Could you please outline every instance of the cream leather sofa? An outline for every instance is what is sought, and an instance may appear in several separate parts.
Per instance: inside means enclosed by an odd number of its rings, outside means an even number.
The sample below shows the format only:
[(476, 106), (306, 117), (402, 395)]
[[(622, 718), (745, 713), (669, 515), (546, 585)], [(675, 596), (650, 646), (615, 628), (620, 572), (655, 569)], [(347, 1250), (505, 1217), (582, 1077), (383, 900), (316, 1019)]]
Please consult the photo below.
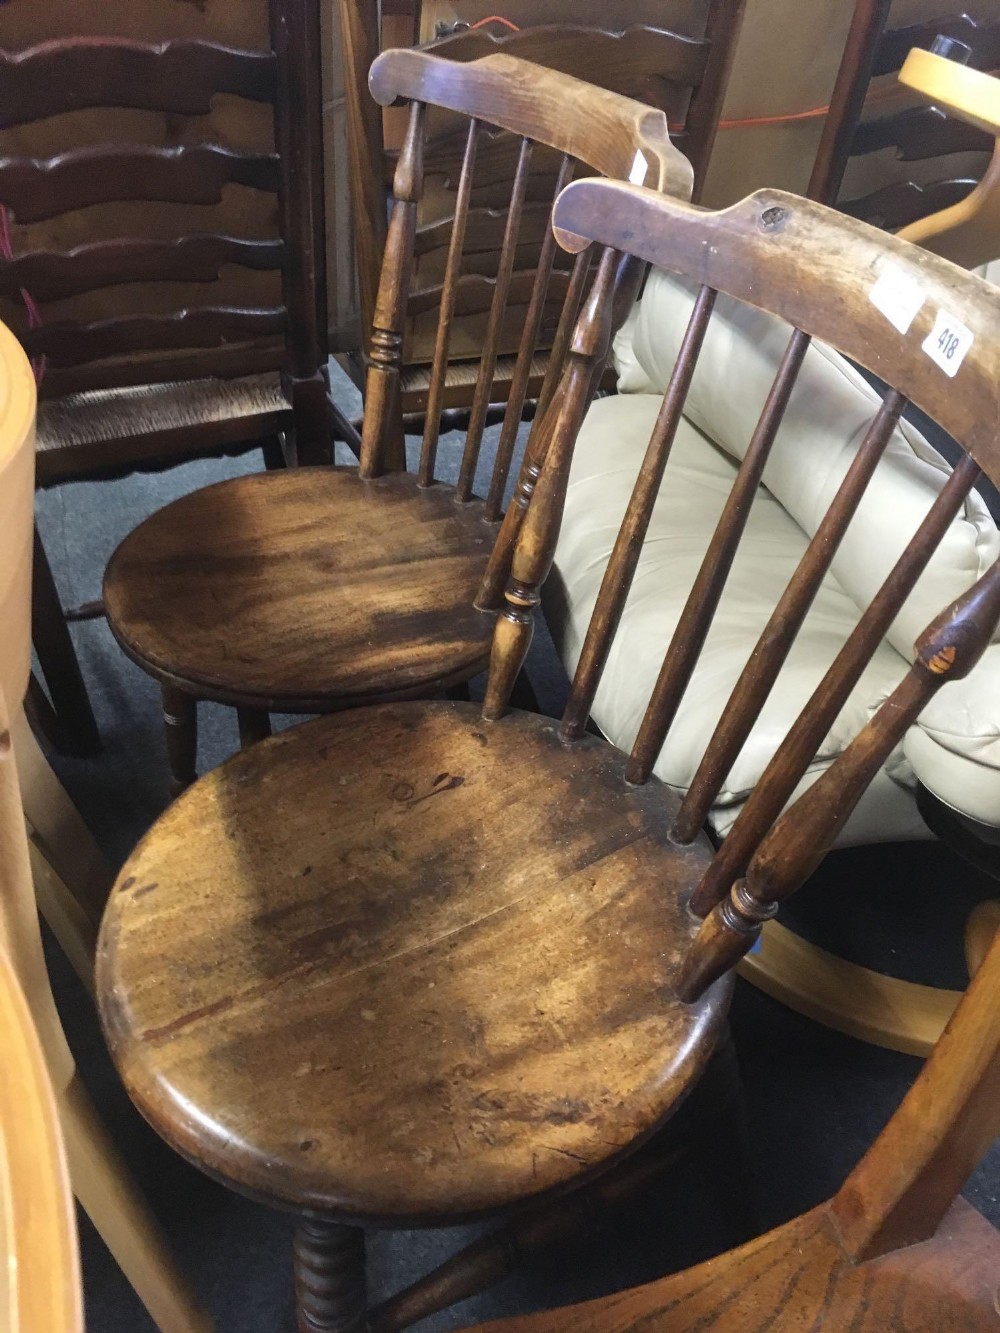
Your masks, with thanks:
[[(621, 626), (592, 709), (593, 721), (614, 744), (629, 749), (650, 694), (659, 666), (789, 337), (789, 328), (772, 317), (720, 296), (696, 371)], [(653, 771), (675, 789), (686, 790), (724, 703), (880, 404), (875, 391), (840, 355), (817, 343), (808, 352), (702, 657)], [(695, 289), (673, 275), (656, 271), (614, 346), (620, 394), (594, 402), (578, 439), (553, 571), (543, 590), (544, 611), (566, 669), (572, 676), (609, 555), (692, 307)], [(948, 474), (948, 466), (917, 430), (904, 423), (896, 430), (777, 682), (710, 816), (716, 832), (724, 835), (779, 742), (916, 528)], [(931, 837), (915, 806), (916, 779), (949, 804), (981, 821), (1000, 826), (1000, 648), (997, 642), (967, 679), (942, 689), (872, 785), (840, 837), (840, 845)], [(939, 610), (972, 583), (1000, 554), (1000, 534), (983, 501), (972, 493), (855, 689), (802, 784), (803, 788), (839, 753), (905, 673), (916, 635)]]

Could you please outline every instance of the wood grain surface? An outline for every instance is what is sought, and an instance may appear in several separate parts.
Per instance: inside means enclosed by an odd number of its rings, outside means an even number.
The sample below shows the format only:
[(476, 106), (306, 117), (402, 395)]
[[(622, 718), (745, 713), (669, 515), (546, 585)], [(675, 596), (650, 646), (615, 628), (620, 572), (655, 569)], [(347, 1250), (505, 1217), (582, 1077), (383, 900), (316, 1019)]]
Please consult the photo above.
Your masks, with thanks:
[(416, 693), (474, 675), (488, 661), (494, 617), (474, 609), (473, 601), (497, 528), (482, 521), (482, 502), (457, 506), (450, 486), (418, 487), (412, 474), (396, 473), (362, 481), (353, 470), (299, 469), (236, 478), (194, 492), (144, 521), (118, 548), (105, 571), (104, 596), (109, 625), (125, 652), (158, 679), (187, 688), (198, 697), (277, 710), (314, 711), (386, 695)]
[(676, 970), (695, 928), (685, 902), (710, 853), (705, 840), (677, 849), (666, 836), (676, 801), (663, 786), (625, 787), (621, 753), (589, 735), (568, 750), (550, 720), (519, 712), (490, 725), (470, 703), (410, 703), (359, 710), (307, 723), (255, 746), (203, 778), (162, 816), (121, 871), (102, 928), (97, 967), (104, 1025), (119, 1070), (140, 1110), (176, 1149), (234, 1187), (277, 1203), (349, 1220), (397, 1224), (473, 1214), (567, 1184), (616, 1157), (665, 1118), (702, 1071), (716, 1041), (730, 989), (728, 978), (692, 1007), (671, 998)]

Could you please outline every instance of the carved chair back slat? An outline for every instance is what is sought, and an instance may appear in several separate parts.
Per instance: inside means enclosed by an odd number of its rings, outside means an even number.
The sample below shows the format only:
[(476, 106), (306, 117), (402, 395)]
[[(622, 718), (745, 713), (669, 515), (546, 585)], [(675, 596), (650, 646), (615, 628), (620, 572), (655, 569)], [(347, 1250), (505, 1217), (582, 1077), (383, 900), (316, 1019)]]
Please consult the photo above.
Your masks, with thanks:
[[(492, 523), (501, 519), (518, 426), (533, 384), (544, 400), (551, 398), (588, 282), (589, 261), (581, 258), (569, 271), (549, 227), (539, 236), (536, 215), (527, 208), (533, 165), (542, 153), (554, 154), (556, 191), (568, 183), (577, 169), (640, 176), (656, 188), (691, 193), (692, 167), (671, 143), (664, 113), (557, 72), (505, 55), (492, 55), (463, 64), (420, 50), (390, 50), (372, 65), (369, 84), (381, 103), (410, 100), (408, 131), (396, 163), (393, 204), (373, 322), (361, 456), (362, 476), (405, 465), (399, 428), (406, 324), (413, 311), (437, 305), (438, 319), (427, 390), (427, 407), (418, 473), (421, 485), (432, 485), (440, 472), (439, 441), (456, 318), (466, 294), (482, 288), (490, 292), (489, 311), (463, 450), (457, 465), (456, 500), (472, 500), (481, 446), (496, 381), (504, 328), (525, 309), (511, 373), (503, 428), (488, 490), (486, 516)], [(444, 273), (439, 289), (413, 289), (419, 210), (428, 178), (431, 128), (442, 109), (468, 122), (450, 168), (458, 184)], [(494, 274), (488, 277), (465, 271), (466, 247), (486, 146), (496, 142), (498, 134), (516, 147), (516, 162), (503, 204), (503, 236)], [(537, 364), (544, 318), (557, 301), (559, 318), (544, 381), (539, 386)], [(614, 310), (622, 321), (638, 289), (641, 265), (633, 265), (619, 277), (629, 288)], [(537, 238), (531, 270), (519, 270), (527, 218), (529, 232)], [(498, 604), (506, 577), (506, 566), (494, 579)], [(434, 223), (436, 245), (443, 244), (442, 228)], [(545, 412), (537, 411), (533, 436)], [(481, 245), (484, 233), (479, 225), (475, 244)], [(510, 555), (512, 541), (500, 544)], [(452, 126), (449, 141), (459, 143)]]
[[(1000, 561), (942, 613), (916, 641), (913, 664), (859, 733), (782, 815), (835, 720), (978, 478), (1000, 476), (1000, 424), (996, 408), (1000, 366), (1000, 301), (994, 288), (947, 262), (819, 205), (776, 191), (761, 191), (731, 208), (713, 214), (623, 183), (591, 180), (574, 182), (559, 196), (554, 215), (555, 233), (567, 250), (581, 252), (589, 242), (605, 247), (595, 290), (609, 284), (581, 313), (553, 409), (546, 423), (545, 460), (514, 549), (504, 611), (497, 623), (484, 715), (500, 717), (528, 643), (542, 584), (551, 565), (564, 506), (573, 449), (587, 401), (585, 386), (606, 345), (609, 332), (610, 255), (649, 262), (701, 284), (588, 627), (561, 730), (568, 743), (581, 735), (628, 598), (657, 495), (670, 481), (669, 456), (709, 323), (720, 296), (766, 311), (791, 325), (791, 336), (666, 652), (631, 753), (623, 762), (623, 781), (647, 782), (691, 681), (746, 526), (748, 514), (812, 338), (821, 338), (887, 383), (879, 409), (858, 436), (859, 442), (721, 712), (671, 832), (680, 844), (696, 838), (765, 705), (908, 403), (914, 402), (957, 441), (964, 452), (769, 763), (693, 895), (692, 907), (705, 920), (678, 984), (683, 999), (694, 1000), (749, 949), (762, 925), (817, 866), (872, 779), (941, 684), (970, 672), (1000, 623)], [(896, 333), (870, 292), (887, 268), (920, 293), (919, 309), (904, 334)], [(955, 368), (932, 365), (927, 348), (941, 311), (960, 310), (969, 333)], [(722, 384), (717, 392), (740, 394), (740, 384)]]
[[(141, 383), (282, 369), (291, 381), (321, 381), (326, 359), (319, 20), (317, 1), (269, 0), (271, 50), (239, 50), (205, 40), (178, 39), (158, 42), (85, 35), (45, 42), (25, 50), (0, 49), (0, 203), (7, 210), (13, 256), (0, 277), (3, 311), (33, 355), (44, 356), (52, 370), (40, 385), (43, 396), (135, 384), (137, 367), (130, 353), (140, 351)], [(248, 192), (245, 215), (225, 206), (228, 191)], [(164, 204), (178, 228), (166, 235)]]

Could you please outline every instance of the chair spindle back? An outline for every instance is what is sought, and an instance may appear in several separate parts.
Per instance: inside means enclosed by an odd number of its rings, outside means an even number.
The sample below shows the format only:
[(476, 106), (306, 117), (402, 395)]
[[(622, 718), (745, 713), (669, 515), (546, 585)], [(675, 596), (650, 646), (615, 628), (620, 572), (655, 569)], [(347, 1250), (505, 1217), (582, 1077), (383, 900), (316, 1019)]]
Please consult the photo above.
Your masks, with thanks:
[[(694, 999), (752, 945), (763, 924), (816, 867), (877, 771), (941, 684), (969, 673), (1000, 622), (1000, 563), (937, 617), (916, 642), (914, 662), (891, 696), (843, 752), (785, 813), (781, 813), (874, 652), (982, 471), (992, 480), (1000, 474), (1000, 418), (996, 409), (1000, 371), (1000, 301), (994, 288), (950, 263), (814, 203), (777, 191), (761, 191), (727, 210), (711, 214), (642, 189), (601, 180), (573, 182), (558, 199), (553, 222), (561, 244), (578, 253), (592, 240), (702, 283), (591, 618), (561, 728), (568, 743), (580, 737), (622, 616), (656, 497), (664, 477), (692, 375), (718, 293), (786, 320), (793, 332), (663, 662), (622, 776), (631, 783), (645, 783), (695, 670), (749, 516), (750, 506), (811, 338), (818, 336), (883, 379), (890, 387), (735, 685), (671, 830), (679, 844), (695, 839), (766, 701), (906, 404), (915, 403), (958, 441), (965, 452), (763, 773), (693, 895), (692, 907), (705, 920), (678, 987), (684, 999)], [(513, 555), (506, 609), (497, 622), (484, 714), (500, 717), (530, 638), (532, 614), (555, 550), (575, 438), (585, 407), (578, 389), (594, 350), (606, 333), (607, 313), (588, 308), (581, 317), (560, 387), (548, 459)], [(899, 335), (869, 297), (886, 266), (901, 268), (921, 300), (906, 335)], [(940, 312), (959, 310), (969, 334), (961, 350), (949, 340), (937, 363), (925, 349)]]
[[(559, 251), (549, 227), (543, 236), (534, 273), (517, 270), (525, 206), (532, 189), (532, 162), (539, 151), (555, 157), (555, 192), (566, 186), (578, 164), (616, 179), (641, 178), (652, 187), (690, 197), (692, 166), (670, 142), (664, 113), (555, 71), (506, 55), (493, 55), (463, 64), (418, 50), (391, 50), (376, 59), (369, 74), (372, 93), (384, 106), (401, 99), (410, 101), (408, 128), (395, 170), (393, 205), (372, 331), (360, 473), (369, 477), (404, 465), (399, 409), (405, 323), (415, 304), (411, 288), (419, 204), (424, 190), (428, 109), (468, 117), (444, 277), (434, 299), (440, 307), (418, 470), (420, 485), (429, 486), (438, 478), (438, 446), (453, 325), (464, 291), (480, 286), (481, 276), (463, 274), (464, 249), (476, 187), (477, 154), (481, 144), (502, 134), (516, 142), (516, 160), (490, 310), (456, 488), (458, 502), (471, 501), (504, 323), (513, 292), (528, 292), (528, 308), (485, 507), (487, 521), (499, 521), (516, 438), (538, 348), (543, 314), (553, 293), (561, 297), (560, 315), (529, 446), (532, 457), (538, 457), (543, 423), (582, 300), (599, 286), (608, 299), (616, 282), (622, 293), (614, 308), (622, 321), (638, 291), (644, 266), (636, 260), (616, 272), (581, 255), (568, 271), (555, 265)], [(497, 587), (493, 579), (492, 605), (499, 604), (506, 568)]]

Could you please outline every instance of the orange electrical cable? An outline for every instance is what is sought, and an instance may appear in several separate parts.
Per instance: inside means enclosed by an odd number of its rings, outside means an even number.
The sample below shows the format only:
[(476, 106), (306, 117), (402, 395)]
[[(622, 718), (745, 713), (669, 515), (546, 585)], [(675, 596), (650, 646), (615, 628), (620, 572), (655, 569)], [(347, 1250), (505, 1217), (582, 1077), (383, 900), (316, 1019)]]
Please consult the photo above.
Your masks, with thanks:
[(520, 30), (519, 26), (503, 16), (495, 15), (489, 15), (470, 25), (471, 29), (475, 29), (493, 22), (499, 23), (516, 32)]

